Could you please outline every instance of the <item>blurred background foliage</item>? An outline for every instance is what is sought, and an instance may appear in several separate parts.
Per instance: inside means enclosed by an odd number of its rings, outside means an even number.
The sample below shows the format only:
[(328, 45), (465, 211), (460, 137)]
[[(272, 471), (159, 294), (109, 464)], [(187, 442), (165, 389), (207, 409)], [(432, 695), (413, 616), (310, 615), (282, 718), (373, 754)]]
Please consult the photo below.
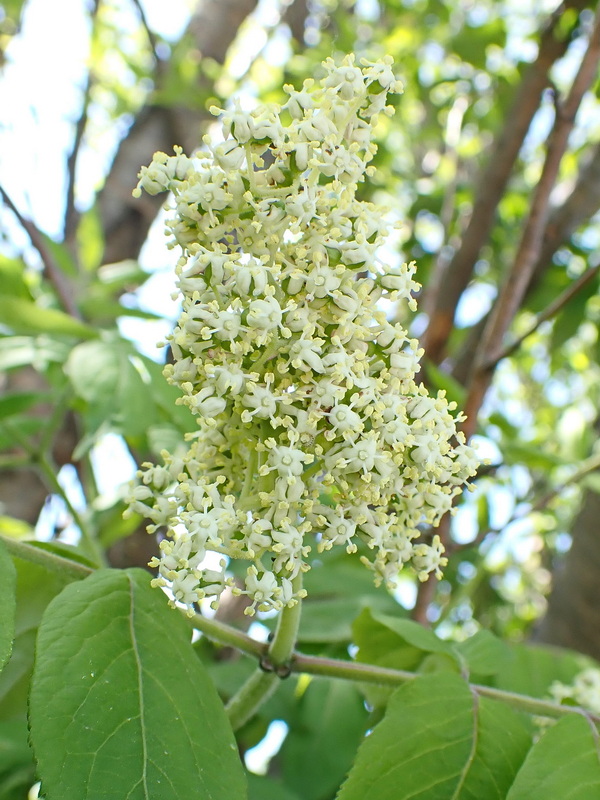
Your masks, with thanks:
[[(124, 481), (136, 465), (177, 447), (194, 423), (160, 373), (166, 352), (153, 348), (177, 317), (169, 271), (176, 257), (162, 245), (161, 207), (151, 198), (131, 200), (139, 165), (176, 143), (191, 151), (214, 125), (209, 106), (227, 107), (234, 92), (246, 105), (284, 101), (282, 86), (317, 74), (324, 57), (350, 52), (369, 59), (391, 53), (406, 91), (394, 99), (396, 114), (378, 126), (377, 174), (359, 193), (382, 206), (399, 225), (383, 257), (392, 263), (417, 260), (421, 311), (408, 322), (425, 347), (422, 378), (434, 390), (443, 389), (462, 406), (471, 393), (478, 345), (507, 275), (511, 274), (547, 153), (551, 131), (586, 50), (594, 20), (595, 2), (522, 0), (246, 0), (177, 4), (177, 24), (166, 25), (168, 12), (142, 0), (69, 2), (86, 38), (80, 64), (52, 89), (63, 103), (59, 133), (45, 129), (40, 97), (4, 105), (0, 221), (0, 534), (10, 537), (47, 539), (93, 558), (99, 546), (112, 566), (144, 565), (157, 546), (140, 519), (122, 520)], [(516, 644), (534, 638), (600, 656), (600, 615), (594, 587), (600, 585), (599, 317), (600, 215), (600, 86), (597, 75), (583, 97), (552, 191), (530, 280), (514, 314), (473, 430), (486, 464), (444, 534), (451, 559), (442, 582), (421, 587), (406, 573), (394, 598), (375, 588), (357, 559), (329, 554), (313, 565), (300, 640), (304, 652), (342, 657), (377, 633), (394, 636), (376, 616), (412, 617), (459, 642), (484, 628)], [(256, 797), (329, 798), (347, 768), (365, 725), (365, 710), (355, 687), (303, 683), (276, 697), (241, 734), (244, 751), (261, 740), (273, 715), (291, 728), (277, 761), (278, 785), (257, 780)], [(8, 761), (0, 755), (0, 797), (16, 798), (33, 775), (29, 755), (14, 731), (24, 732), (25, 700), (18, 688), (31, 667), (32, 636), (45, 603), (61, 588), (23, 563), (20, 572), (22, 602), (29, 603), (11, 667), (0, 677), (0, 740), (15, 744)], [(28, 70), (43, 77), (44, 60), (70, 46), (66, 14), (47, 32), (48, 48), (35, 56), (35, 19), (42, 14), (40, 0), (0, 3), (0, 91), (14, 91)], [(249, 664), (223, 656), (203, 640), (198, 646), (224, 695), (230, 694)], [(313, 707), (324, 708), (348, 740), (330, 764), (315, 739)], [(302, 792), (301, 763), (310, 758), (315, 765), (315, 784)], [(403, 656), (385, 663), (411, 669), (422, 660), (403, 645)], [(34, 141), (32, 153), (19, 144), (23, 123)], [(573, 657), (558, 676), (568, 680), (580, 663)], [(240, 610), (233, 603), (224, 619), (239, 624)]]

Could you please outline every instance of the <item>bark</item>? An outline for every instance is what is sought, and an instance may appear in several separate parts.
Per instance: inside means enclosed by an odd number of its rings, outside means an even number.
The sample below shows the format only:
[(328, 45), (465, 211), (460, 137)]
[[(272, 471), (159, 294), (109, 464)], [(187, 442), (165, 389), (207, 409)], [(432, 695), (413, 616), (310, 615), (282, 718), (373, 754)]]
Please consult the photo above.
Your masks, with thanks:
[(572, 531), (572, 547), (553, 573), (553, 587), (549, 598), (547, 612), (534, 636), (536, 640), (555, 645), (571, 648), (600, 660), (600, 605), (598, 593), (600, 570), (600, 494), (588, 490), (584, 496), (583, 505), (574, 523)]
[[(212, 117), (207, 110), (149, 105), (138, 116), (129, 132), (120, 145), (99, 198), (99, 211), (106, 242), (104, 262), (111, 263), (129, 258), (137, 259), (150, 227), (163, 202), (163, 198), (146, 196), (143, 202), (132, 198), (131, 193), (137, 182), (137, 175), (142, 164), (148, 164), (155, 151), (171, 152), (174, 144), (180, 144), (187, 153), (198, 147), (205, 122)], [(201, 55), (222, 64), (241, 24), (255, 7), (257, 0), (203, 0), (190, 22), (186, 34), (192, 38)]]

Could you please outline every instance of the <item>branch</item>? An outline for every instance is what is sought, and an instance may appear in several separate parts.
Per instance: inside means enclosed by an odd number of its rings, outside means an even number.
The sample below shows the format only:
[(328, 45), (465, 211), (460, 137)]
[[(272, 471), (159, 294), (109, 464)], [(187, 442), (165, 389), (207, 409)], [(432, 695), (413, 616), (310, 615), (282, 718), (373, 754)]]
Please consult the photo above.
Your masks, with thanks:
[(432, 277), (424, 310), (429, 316), (429, 324), (422, 341), (429, 358), (437, 363), (441, 361), (460, 297), (468, 285), (480, 252), (488, 237), (498, 205), (503, 195), (525, 137), (539, 105), (542, 93), (549, 84), (549, 72), (553, 64), (564, 55), (570, 43), (570, 37), (561, 33), (561, 21), (565, 12), (570, 9), (581, 10), (590, 4), (584, 0), (567, 0), (556, 9), (548, 21), (541, 35), (538, 55), (535, 61), (528, 69), (506, 118), (506, 123), (499, 137), (490, 148), (490, 157), (474, 194), (472, 214), (459, 247), (449, 263), (440, 260)]
[[(186, 152), (192, 152), (200, 143), (202, 128), (213, 117), (204, 109), (169, 108), (149, 103), (142, 109), (125, 138), (121, 142), (103, 188), (98, 196), (98, 207), (106, 245), (104, 260), (109, 263), (121, 261), (127, 258), (137, 259), (151, 226), (164, 200), (161, 196), (147, 197), (142, 201), (133, 199), (131, 193), (136, 183), (140, 165), (149, 163), (155, 151), (170, 152), (174, 144), (181, 144)], [(203, 58), (210, 58), (222, 65), (242, 22), (255, 8), (257, 0), (205, 0), (199, 4), (184, 35), (191, 37)]]
[(76, 319), (82, 319), (79, 311), (73, 300), (69, 285), (60, 268), (56, 263), (47, 245), (43, 235), (31, 220), (25, 217), (17, 208), (4, 188), (0, 185), (0, 194), (4, 202), (16, 217), (21, 226), (26, 232), (33, 246), (37, 251), (42, 261), (46, 275), (53, 286), (64, 310)]
[(560, 164), (568, 142), (582, 98), (596, 77), (600, 55), (600, 9), (597, 10), (588, 45), (566, 100), (558, 105), (553, 129), (550, 135), (542, 173), (533, 195), (531, 208), (513, 264), (492, 311), (477, 352), (475, 371), (465, 406), (465, 413), (468, 418), (464, 428), (467, 437), (474, 431), (478, 412), (493, 376), (493, 370), (489, 365), (497, 363), (497, 359), (503, 348), (503, 339), (516, 314), (520, 307), (531, 280), (540, 253), (549, 210), (549, 197), (558, 175)]
[(505, 347), (501, 352), (496, 355), (494, 360), (487, 363), (486, 367), (490, 369), (495, 369), (498, 363), (505, 358), (510, 356), (520, 347), (522, 343), (538, 329), (542, 323), (549, 320), (561, 311), (578, 292), (586, 286), (595, 277), (600, 273), (600, 264), (595, 267), (591, 268), (584, 273), (560, 294), (553, 302), (548, 305), (546, 309), (538, 314), (534, 322), (527, 331)]
[[(259, 667), (229, 701), (226, 708), (232, 728), (235, 732), (246, 723), (277, 688), (279, 678), (287, 677), (291, 671), (291, 664), (298, 633), (301, 611), (301, 599), (293, 606), (284, 608), (280, 614), (274, 637), (267, 650), (266, 654), (261, 658)], [(301, 591), (302, 583), (302, 572), (291, 581), (294, 593)]]

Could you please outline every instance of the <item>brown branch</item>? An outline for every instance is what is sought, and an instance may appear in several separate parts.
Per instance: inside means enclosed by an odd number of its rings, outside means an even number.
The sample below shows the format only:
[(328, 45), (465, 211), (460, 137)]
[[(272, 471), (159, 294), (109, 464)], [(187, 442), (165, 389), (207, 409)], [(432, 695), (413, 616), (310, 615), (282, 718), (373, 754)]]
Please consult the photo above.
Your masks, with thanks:
[[(165, 199), (160, 196), (134, 200), (131, 195), (141, 165), (149, 163), (155, 151), (171, 152), (173, 144), (180, 144), (189, 153), (199, 144), (203, 127), (211, 117), (204, 109), (147, 105), (142, 110), (119, 147), (103, 188), (98, 197), (98, 206), (106, 244), (104, 258), (105, 262), (115, 262), (130, 258), (137, 259), (150, 227)], [(254, 10), (257, 0), (203, 0), (191, 19), (185, 35), (191, 37), (203, 58), (210, 58), (222, 64), (242, 22)]]
[(600, 8), (596, 14), (588, 45), (566, 100), (558, 105), (554, 126), (549, 138), (545, 161), (540, 179), (534, 191), (531, 208), (513, 264), (490, 315), (490, 319), (478, 348), (475, 371), (465, 406), (465, 412), (468, 418), (463, 428), (468, 436), (474, 431), (478, 412), (493, 376), (493, 367), (503, 349), (503, 339), (516, 314), (520, 307), (531, 280), (540, 253), (549, 210), (549, 196), (556, 181), (561, 163), (581, 100), (596, 76), (600, 57)]
[(76, 319), (81, 319), (80, 313), (73, 299), (69, 285), (62, 271), (55, 261), (43, 235), (31, 220), (25, 217), (17, 208), (4, 188), (0, 185), (0, 194), (4, 202), (16, 217), (22, 228), (26, 231), (33, 246), (37, 251), (42, 261), (46, 275), (53, 286), (64, 310)]
[(541, 312), (537, 315), (535, 320), (528, 330), (507, 346), (497, 354), (494, 360), (487, 363), (486, 367), (490, 369), (495, 369), (498, 363), (505, 358), (510, 356), (520, 347), (522, 343), (538, 329), (542, 323), (552, 318), (562, 310), (576, 294), (590, 282), (600, 271), (600, 264), (595, 267), (591, 268), (584, 273), (568, 287), (551, 303)]
[(449, 263), (442, 260), (432, 277), (424, 310), (429, 316), (430, 322), (422, 342), (430, 359), (438, 364), (443, 359), (446, 343), (452, 327), (458, 302), (468, 284), (480, 252), (488, 237), (496, 212), (533, 117), (538, 108), (543, 90), (549, 86), (549, 72), (552, 66), (567, 50), (571, 36), (565, 37), (561, 30), (561, 21), (565, 12), (571, 9), (581, 10), (590, 4), (584, 0), (565, 0), (551, 16), (541, 35), (538, 55), (534, 63), (528, 68), (506, 119), (505, 125), (499, 137), (490, 148), (491, 155), (474, 194), (472, 214), (459, 247)]

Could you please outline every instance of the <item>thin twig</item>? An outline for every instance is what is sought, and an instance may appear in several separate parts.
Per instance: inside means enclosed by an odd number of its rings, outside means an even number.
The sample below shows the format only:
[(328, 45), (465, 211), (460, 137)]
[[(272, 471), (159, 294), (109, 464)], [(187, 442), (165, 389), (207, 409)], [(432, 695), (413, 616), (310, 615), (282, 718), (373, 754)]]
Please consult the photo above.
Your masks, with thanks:
[(132, 0), (132, 1), (136, 8), (140, 18), (141, 23), (144, 29), (157, 64), (161, 60), (160, 57), (158, 47), (158, 39), (150, 27), (147, 20), (144, 9), (140, 1), (141, 0)]
[(76, 123), (72, 149), (67, 159), (67, 185), (65, 209), (63, 227), (63, 239), (68, 242), (76, 230), (78, 215), (75, 208), (75, 183), (78, 159), (88, 118), (88, 111), (93, 83), (91, 70), (89, 70), (84, 91), (82, 108), (81, 113)]
[(584, 273), (568, 287), (545, 309), (537, 315), (534, 322), (527, 331), (520, 336), (513, 342), (507, 345), (501, 352), (496, 355), (495, 360), (485, 364), (486, 368), (490, 369), (494, 369), (500, 361), (512, 355), (528, 337), (538, 330), (542, 323), (551, 319), (583, 288), (600, 272), (600, 264)]
[(72, 297), (69, 285), (62, 271), (55, 261), (42, 234), (32, 221), (25, 217), (17, 208), (4, 188), (0, 185), (0, 194), (4, 202), (16, 217), (21, 226), (27, 233), (33, 246), (37, 251), (43, 263), (46, 275), (53, 286), (64, 310), (76, 319), (81, 320), (81, 315)]
[(548, 217), (550, 194), (554, 186), (582, 98), (596, 77), (600, 58), (600, 9), (598, 9), (587, 48), (566, 100), (559, 105), (554, 124), (549, 140), (541, 177), (535, 188), (530, 210), (513, 264), (490, 315), (490, 319), (478, 348), (475, 371), (464, 410), (468, 418), (463, 429), (468, 437), (475, 430), (477, 415), (493, 377), (494, 370), (487, 365), (495, 364), (503, 348), (503, 339), (521, 305), (539, 256)]

